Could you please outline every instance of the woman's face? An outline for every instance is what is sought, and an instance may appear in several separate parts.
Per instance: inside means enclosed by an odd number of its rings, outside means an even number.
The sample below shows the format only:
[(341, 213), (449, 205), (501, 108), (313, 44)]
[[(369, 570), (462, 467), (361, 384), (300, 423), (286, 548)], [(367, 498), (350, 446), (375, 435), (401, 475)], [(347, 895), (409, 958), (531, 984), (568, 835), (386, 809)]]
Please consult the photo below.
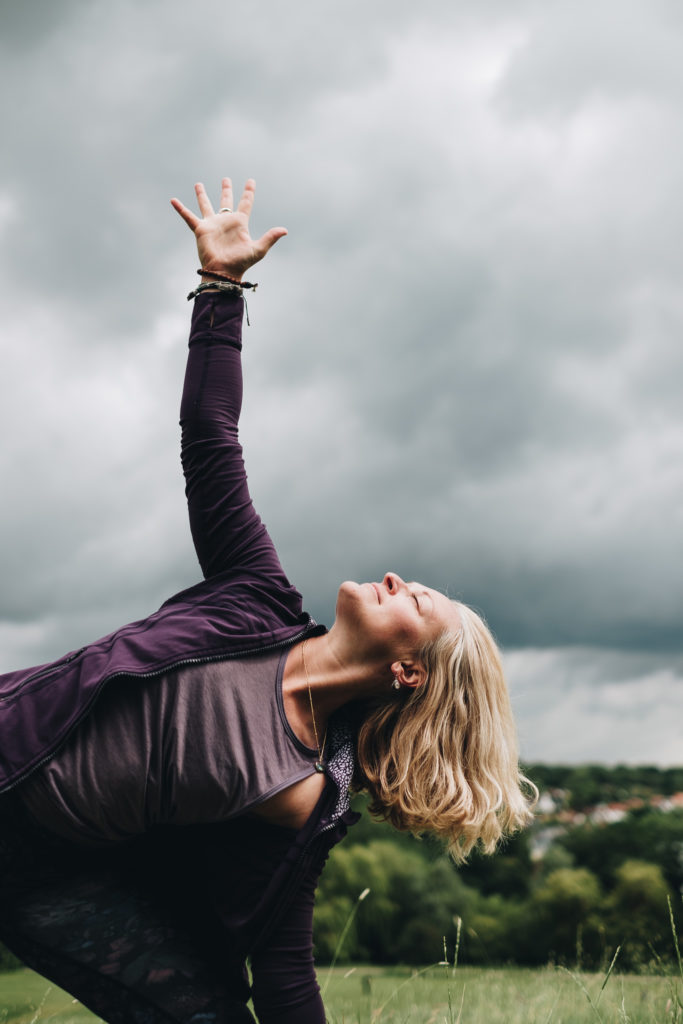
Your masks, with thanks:
[(396, 573), (387, 573), (380, 583), (358, 583), (347, 581), (340, 586), (337, 599), (336, 622), (352, 630), (355, 642), (380, 656), (385, 653), (392, 659), (413, 656), (427, 643), (435, 639), (446, 629), (458, 630), (460, 626), (458, 611), (454, 604), (443, 594), (416, 582), (406, 583)]

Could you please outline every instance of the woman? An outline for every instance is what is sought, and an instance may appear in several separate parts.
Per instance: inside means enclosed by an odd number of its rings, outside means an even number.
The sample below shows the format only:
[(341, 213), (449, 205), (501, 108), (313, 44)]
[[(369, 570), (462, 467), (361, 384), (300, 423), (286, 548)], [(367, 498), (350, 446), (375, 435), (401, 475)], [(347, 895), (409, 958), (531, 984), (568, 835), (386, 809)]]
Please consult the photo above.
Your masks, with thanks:
[(196, 291), (181, 412), (182, 456), (192, 533), (205, 581), (169, 599), (157, 612), (51, 664), (0, 676), (0, 864), (0, 938), (28, 964), (68, 990), (107, 1021), (200, 1024), (252, 1020), (245, 960), (250, 957), (254, 1008), (260, 1024), (320, 1024), (325, 1018), (312, 964), (312, 916), (315, 885), (329, 850), (357, 818), (347, 804), (350, 786), (370, 792), (372, 810), (399, 828), (440, 835), (458, 861), (479, 841), (491, 851), (502, 834), (522, 826), (529, 817), (528, 799), (521, 792), (514, 727), (496, 645), (474, 612), (427, 587), (388, 572), (380, 583), (342, 583), (334, 622), (328, 633), (302, 610), (301, 597), (285, 576), (268, 534), (250, 502), (237, 432), (242, 395), (240, 362), (244, 275), (287, 231), (276, 227), (254, 242), (247, 229), (255, 185), (249, 180), (235, 211), (230, 180), (223, 179), (219, 212), (215, 213), (202, 185), (196, 187), (201, 218), (175, 199), (171, 203), (195, 234), (203, 279)]

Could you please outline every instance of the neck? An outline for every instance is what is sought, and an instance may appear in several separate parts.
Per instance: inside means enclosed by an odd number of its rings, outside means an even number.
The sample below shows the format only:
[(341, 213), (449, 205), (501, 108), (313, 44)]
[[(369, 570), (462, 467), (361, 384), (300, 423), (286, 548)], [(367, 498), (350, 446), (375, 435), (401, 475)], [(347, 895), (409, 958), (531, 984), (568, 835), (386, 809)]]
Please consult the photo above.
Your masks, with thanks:
[[(384, 692), (389, 695), (390, 671), (386, 665), (374, 664), (340, 656), (332, 630), (323, 636), (313, 637), (294, 646), (288, 655), (283, 676), (283, 697), (287, 718), (296, 735), (314, 749), (316, 730), (321, 743), (330, 715), (345, 704)], [(315, 718), (315, 730), (311, 714), (311, 699)], [(305, 664), (301, 654), (305, 643)]]

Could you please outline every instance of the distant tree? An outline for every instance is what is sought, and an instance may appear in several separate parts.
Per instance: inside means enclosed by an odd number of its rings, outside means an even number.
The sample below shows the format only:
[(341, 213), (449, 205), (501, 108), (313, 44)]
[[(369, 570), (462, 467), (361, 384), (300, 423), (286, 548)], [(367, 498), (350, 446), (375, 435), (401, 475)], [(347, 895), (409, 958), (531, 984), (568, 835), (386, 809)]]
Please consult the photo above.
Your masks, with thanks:
[(583, 866), (594, 872), (606, 889), (611, 889), (615, 883), (619, 866), (626, 860), (635, 859), (660, 865), (667, 884), (675, 891), (683, 891), (683, 811), (662, 812), (649, 810), (644, 812), (629, 815), (621, 821), (607, 826), (587, 826), (570, 830), (557, 842), (571, 853), (577, 866)]
[(663, 769), (653, 765), (629, 765), (619, 764), (615, 766), (595, 765), (572, 766), (562, 765), (532, 764), (525, 767), (525, 773), (542, 789), (561, 789), (569, 791), (572, 807), (579, 809), (599, 803), (627, 799), (634, 796), (640, 796), (646, 799), (656, 794), (667, 795), (683, 791), (683, 766)]
[(540, 790), (549, 789), (562, 789), (566, 787), (568, 774), (571, 770), (567, 766), (561, 765), (549, 765), (541, 763), (536, 763), (523, 766), (523, 771), (537, 786)]
[(549, 874), (532, 896), (527, 908), (527, 930), (535, 935), (538, 941), (529, 943), (529, 952), (543, 950), (543, 959), (553, 958), (565, 963), (579, 963), (583, 966), (596, 966), (601, 959), (603, 943), (600, 922), (600, 913), (602, 897), (599, 881), (593, 873), (584, 868), (561, 868)]
[(538, 885), (541, 882), (556, 870), (563, 868), (571, 868), (575, 866), (574, 857), (565, 847), (556, 843), (552, 843), (548, 849), (540, 862), (538, 862), (535, 868), (535, 880)]
[[(332, 895), (328, 893), (324, 897), (316, 900), (314, 919), (314, 950), (317, 961), (329, 963), (333, 958), (347, 923), (351, 918), (359, 893), (353, 898), (343, 895)], [(351, 920), (351, 926), (344, 939), (339, 956), (341, 963), (363, 959), (358, 944), (355, 922)]]
[(449, 949), (453, 949), (457, 928), (457, 919), (469, 916), (476, 899), (475, 895), (462, 882), (449, 859), (445, 856), (428, 865), (421, 877), (418, 889), (412, 893), (416, 901), (410, 906), (404, 903), (406, 925), (405, 930), (395, 936), (394, 948), (396, 959), (409, 964), (422, 964), (441, 959), (443, 954), (443, 944), (445, 939)]
[(609, 780), (608, 771), (603, 765), (585, 765), (573, 769), (567, 781), (569, 792), (568, 802), (570, 807), (576, 810), (582, 810), (604, 801), (606, 786)]
[(515, 962), (532, 963), (547, 961), (547, 952), (543, 940), (539, 944), (539, 950), (535, 948), (535, 936), (530, 936), (527, 931), (526, 904), (509, 901), (495, 895), (480, 900), (471, 914), (464, 919), (461, 946), (461, 961), (475, 964), (491, 964)]
[(665, 795), (670, 795), (676, 793), (683, 792), (683, 766), (666, 769), (663, 773), (663, 778), (661, 786), (661, 792)]
[(612, 943), (621, 945), (620, 962), (621, 966), (630, 970), (649, 968), (653, 960), (658, 956), (667, 961), (674, 956), (667, 901), (667, 897), (670, 893), (661, 869), (658, 865), (635, 860), (627, 860), (616, 870), (616, 885), (606, 901), (605, 914)]
[[(321, 878), (316, 903), (314, 937), (320, 959), (331, 957), (350, 913), (354, 910), (359, 894), (368, 887), (370, 894), (358, 910), (340, 955), (340, 961), (357, 959), (386, 962), (388, 949), (399, 918), (399, 910), (390, 893), (392, 866), (396, 858), (400, 858), (406, 884), (423, 868), (423, 861), (415, 855), (405, 855), (380, 839), (363, 846), (357, 844), (335, 848)], [(370, 914), (370, 924), (364, 928), (365, 919)], [(346, 912), (342, 922), (342, 912)], [(336, 927), (336, 934), (331, 932)]]
[(444, 856), (439, 860), (427, 861), (415, 852), (407, 852), (392, 842), (377, 839), (366, 846), (353, 845), (336, 847), (321, 878), (316, 906), (315, 937), (317, 955), (322, 961), (332, 956), (346, 921), (356, 905), (358, 896), (367, 886), (371, 893), (358, 908), (340, 955), (341, 960), (362, 959), (377, 963), (396, 963), (424, 964), (441, 958), (444, 936), (451, 945), (455, 938), (457, 917), (468, 914), (474, 897), (463, 884), (449, 859)]
[(460, 876), (466, 885), (475, 888), (484, 895), (499, 894), (507, 898), (521, 899), (527, 897), (531, 889), (533, 867), (531, 857), (529, 832), (521, 832), (507, 840), (492, 857), (475, 850), (466, 864), (458, 869)]

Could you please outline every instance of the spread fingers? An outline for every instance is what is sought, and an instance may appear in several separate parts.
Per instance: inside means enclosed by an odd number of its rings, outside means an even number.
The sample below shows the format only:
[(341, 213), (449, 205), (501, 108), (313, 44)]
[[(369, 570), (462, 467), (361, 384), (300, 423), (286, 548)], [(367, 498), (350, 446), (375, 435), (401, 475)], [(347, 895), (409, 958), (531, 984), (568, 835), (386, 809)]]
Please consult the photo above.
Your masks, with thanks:
[(200, 211), (203, 217), (208, 217), (214, 214), (214, 211), (205, 189), (204, 184), (200, 182), (195, 185), (195, 191)]
[(238, 206), (238, 211), (249, 217), (252, 207), (254, 199), (255, 184), (254, 179), (249, 178), (246, 182), (243, 193)]
[(171, 199), (171, 204), (174, 208), (188, 225), (193, 232), (199, 223), (199, 218), (177, 198)]

